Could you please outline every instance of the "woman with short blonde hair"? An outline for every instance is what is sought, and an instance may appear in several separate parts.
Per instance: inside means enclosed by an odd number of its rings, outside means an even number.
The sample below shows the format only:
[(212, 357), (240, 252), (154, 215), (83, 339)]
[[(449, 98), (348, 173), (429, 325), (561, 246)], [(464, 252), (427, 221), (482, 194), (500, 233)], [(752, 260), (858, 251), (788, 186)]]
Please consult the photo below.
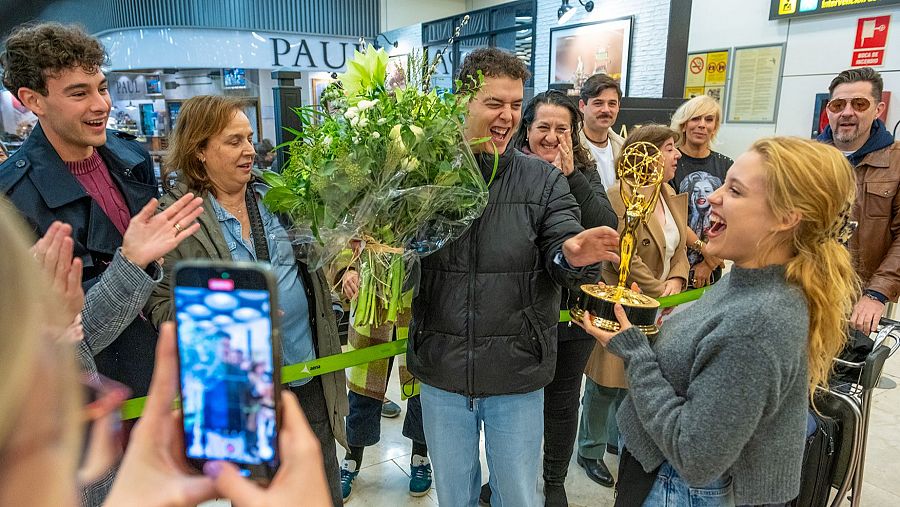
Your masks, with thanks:
[(710, 222), (709, 195), (721, 186), (732, 163), (732, 159), (711, 149), (721, 127), (722, 111), (718, 102), (710, 96), (702, 95), (688, 100), (677, 109), (671, 120), (671, 128), (680, 134), (678, 149), (682, 154), (671, 185), (679, 193), (688, 194), (687, 236), (688, 256), (691, 267), (688, 280), (688, 288), (700, 288), (715, 282), (721, 277), (724, 265), (720, 259), (710, 255), (704, 249)]

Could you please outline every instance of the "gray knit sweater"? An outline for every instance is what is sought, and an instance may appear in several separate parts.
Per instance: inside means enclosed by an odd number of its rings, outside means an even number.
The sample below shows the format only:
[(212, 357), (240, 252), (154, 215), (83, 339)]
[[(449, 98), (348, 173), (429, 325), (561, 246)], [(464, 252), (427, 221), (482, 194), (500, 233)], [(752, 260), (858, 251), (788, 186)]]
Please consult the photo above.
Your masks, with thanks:
[(804, 443), (807, 406), (807, 364), (808, 310), (802, 290), (786, 282), (782, 265), (758, 269), (735, 268), (708, 291), (696, 304), (668, 320), (651, 348), (644, 334), (634, 327), (613, 337), (608, 349), (624, 359), (630, 390), (618, 413), (617, 420), (627, 448), (649, 473), (667, 460), (689, 484), (701, 487), (726, 474), (732, 477), (737, 505), (784, 503), (798, 496)]

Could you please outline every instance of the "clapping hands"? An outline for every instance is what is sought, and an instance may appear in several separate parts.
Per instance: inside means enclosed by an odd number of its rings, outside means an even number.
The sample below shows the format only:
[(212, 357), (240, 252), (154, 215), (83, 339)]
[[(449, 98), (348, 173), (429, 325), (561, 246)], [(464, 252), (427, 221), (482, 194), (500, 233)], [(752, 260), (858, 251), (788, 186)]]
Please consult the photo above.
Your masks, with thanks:
[(151, 199), (131, 220), (123, 238), (122, 255), (131, 262), (143, 269), (152, 262), (161, 258), (174, 249), (186, 238), (194, 234), (201, 226), (193, 221), (202, 214), (202, 198), (195, 198), (193, 193), (188, 193), (161, 212), (156, 213), (157, 199)]

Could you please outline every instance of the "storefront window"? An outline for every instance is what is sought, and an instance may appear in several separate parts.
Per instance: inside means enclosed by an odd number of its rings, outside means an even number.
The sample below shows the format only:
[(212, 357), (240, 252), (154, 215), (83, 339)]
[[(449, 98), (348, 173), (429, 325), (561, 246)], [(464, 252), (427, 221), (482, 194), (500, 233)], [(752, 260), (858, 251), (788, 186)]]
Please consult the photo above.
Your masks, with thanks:
[[(455, 27), (460, 25), (464, 14), (423, 24), (423, 43), (428, 54), (432, 56), (446, 48), (446, 55), (438, 66), (432, 81), (432, 86), (439, 89), (452, 87), (453, 79), (466, 55), (473, 50), (482, 47), (499, 47), (517, 55), (534, 74), (533, 56), (534, 46), (534, 13), (535, 3), (529, 0), (511, 3), (467, 13), (470, 21), (460, 30), (460, 35), (454, 42), (452, 48), (447, 48), (447, 42), (453, 34)], [(533, 93), (533, 76), (525, 84), (525, 98), (529, 100)]]

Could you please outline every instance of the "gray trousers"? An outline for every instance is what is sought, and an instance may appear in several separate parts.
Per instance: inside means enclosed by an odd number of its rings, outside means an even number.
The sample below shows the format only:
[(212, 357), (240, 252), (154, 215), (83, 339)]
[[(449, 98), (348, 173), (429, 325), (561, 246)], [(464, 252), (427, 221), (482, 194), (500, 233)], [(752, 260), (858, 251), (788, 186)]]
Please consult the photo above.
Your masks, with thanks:
[(590, 377), (585, 377), (585, 390), (582, 400), (583, 407), (578, 434), (578, 454), (585, 458), (599, 460), (603, 458), (607, 443), (617, 448), (619, 438), (616, 417), (616, 413), (624, 398), (627, 393), (626, 389), (604, 387), (597, 384)]

